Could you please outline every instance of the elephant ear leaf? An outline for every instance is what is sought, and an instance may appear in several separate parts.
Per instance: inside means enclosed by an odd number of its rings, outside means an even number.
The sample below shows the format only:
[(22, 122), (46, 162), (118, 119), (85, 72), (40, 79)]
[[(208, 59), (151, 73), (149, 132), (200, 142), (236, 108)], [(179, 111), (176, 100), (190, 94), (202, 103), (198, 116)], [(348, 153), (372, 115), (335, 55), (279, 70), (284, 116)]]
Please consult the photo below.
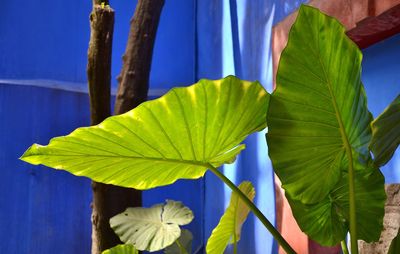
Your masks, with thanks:
[[(246, 219), (249, 213), (249, 209), (236, 193), (232, 193), (229, 205), (217, 226), (213, 230), (211, 235), (207, 242), (206, 251), (209, 254), (223, 254), (228, 244), (236, 244), (240, 240), (241, 230), (242, 226)], [(244, 181), (239, 185), (239, 189), (251, 200), (253, 200), (255, 196), (255, 192), (254, 188), (250, 182)]]
[(121, 244), (109, 249), (102, 252), (102, 254), (139, 254), (138, 250), (132, 245), (128, 244)]
[(217, 167), (225, 163), (231, 163), (245, 146), (240, 144), (251, 132), (260, 131), (266, 127), (266, 117), (269, 101), (269, 95), (261, 85), (257, 82), (242, 81), (235, 77), (230, 76), (220, 80), (202, 80), (191, 86), (183, 88), (174, 88), (165, 95), (155, 100), (146, 102), (125, 114), (111, 117), (96, 126), (77, 129), (67, 136), (53, 138), (47, 146), (34, 144), (24, 153), (21, 159), (32, 164), (41, 164), (58, 169), (64, 169), (75, 175), (88, 177), (98, 182), (140, 189), (147, 189), (172, 183), (181, 178), (192, 179), (202, 177), (209, 166)]
[(400, 142), (400, 94), (384, 111), (384, 112), (375, 119), (372, 123), (372, 138), (370, 146), (375, 158), (374, 159), (377, 166), (382, 166), (388, 162), (393, 155), (397, 148)]
[(391, 243), (387, 254), (396, 254), (400, 253), (400, 230), (399, 230), (396, 236), (392, 241)]
[(337, 20), (322, 13), (315, 8), (303, 5), (300, 9), (296, 20), (290, 31), (287, 46), (282, 52), (276, 78), (277, 88), (271, 96), (269, 111), (267, 116), (268, 128), (267, 140), (269, 149), (269, 154), (276, 172), (282, 183), (283, 188), (288, 192), (292, 199), (298, 200), (305, 204), (312, 204), (323, 200), (337, 183), (341, 177), (342, 170), (355, 169), (364, 169), (369, 156), (368, 146), (371, 136), (370, 124), (372, 117), (367, 108), (366, 97), (360, 78), (362, 54), (358, 48), (345, 34), (345, 29)]
[(180, 226), (190, 223), (193, 219), (193, 215), (192, 211), (180, 202), (168, 200), (166, 204), (158, 204), (148, 208), (139, 207), (126, 209), (124, 212), (115, 216), (110, 219), (110, 223), (111, 227), (120, 238), (122, 242), (134, 245), (139, 251), (149, 251), (151, 252), (160, 250), (172, 244), (180, 237), (181, 233)]
[[(350, 219), (349, 210), (349, 198), (348, 173), (343, 173), (341, 179), (334, 187), (332, 191), (326, 198), (319, 202), (314, 204), (304, 204), (299, 201), (293, 200), (287, 192), (286, 196), (292, 209), (293, 214), (301, 230), (307, 234), (310, 238), (324, 246), (332, 246), (336, 245), (345, 238), (349, 229), (348, 227)], [(383, 228), (384, 206), (386, 195), (384, 189), (384, 177), (378, 169), (372, 168), (370, 169), (356, 171), (355, 184), (356, 208), (356, 220), (358, 232), (357, 238), (362, 239), (368, 242), (378, 241)]]

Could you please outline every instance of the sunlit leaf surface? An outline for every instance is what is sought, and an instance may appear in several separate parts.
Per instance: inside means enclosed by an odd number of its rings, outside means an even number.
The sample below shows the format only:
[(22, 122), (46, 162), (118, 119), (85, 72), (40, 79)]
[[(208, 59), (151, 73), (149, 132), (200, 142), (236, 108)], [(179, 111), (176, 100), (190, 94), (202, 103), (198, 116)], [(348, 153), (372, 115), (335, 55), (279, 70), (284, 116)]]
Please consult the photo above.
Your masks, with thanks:
[(139, 253), (133, 245), (127, 244), (120, 244), (110, 249), (103, 251), (102, 254), (137, 254)]
[[(242, 226), (246, 219), (250, 210), (246, 205), (239, 197), (236, 193), (232, 193), (229, 205), (224, 214), (221, 218), (218, 224), (214, 229), (207, 243), (206, 250), (207, 254), (223, 254), (228, 244), (237, 242), (240, 240), (241, 230)], [(249, 181), (244, 181), (239, 185), (239, 189), (251, 200), (253, 200), (255, 196), (255, 191), (253, 185)]]
[(183, 88), (174, 88), (165, 95), (158, 99), (146, 102), (125, 114), (108, 118), (98, 126), (79, 128), (67, 136), (53, 138), (47, 146), (43, 146), (35, 144), (25, 152), (21, 159), (32, 164), (41, 164), (58, 169), (64, 169), (76, 175), (88, 177), (96, 181), (111, 184), (139, 189), (145, 189), (170, 184), (181, 178), (192, 179), (201, 178), (210, 165), (217, 167), (225, 163), (233, 162), (236, 156), (245, 146), (240, 144), (251, 133), (266, 128), (266, 115), (270, 96), (258, 82), (242, 81), (232, 76), (219, 80), (201, 80), (196, 84)]

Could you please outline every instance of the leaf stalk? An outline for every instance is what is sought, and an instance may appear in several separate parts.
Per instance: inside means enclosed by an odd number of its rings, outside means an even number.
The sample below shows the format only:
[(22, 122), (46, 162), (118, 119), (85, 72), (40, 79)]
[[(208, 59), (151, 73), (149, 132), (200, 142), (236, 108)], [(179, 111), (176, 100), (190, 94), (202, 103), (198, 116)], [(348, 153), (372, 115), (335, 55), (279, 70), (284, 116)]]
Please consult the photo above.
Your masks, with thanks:
[[(353, 160), (351, 155), (352, 154), (348, 155), (349, 161), (349, 168), (348, 172), (349, 176), (348, 182), (349, 180), (349, 196), (350, 218), (350, 238), (351, 246), (350, 246), (352, 254), (358, 254), (357, 230), (356, 221), (356, 215), (355, 194), (355, 186), (354, 177)], [(351, 150), (350, 152), (347, 153), (351, 153)]]
[(175, 241), (177, 245), (179, 248), (181, 254), (188, 254), (186, 250), (180, 242), (178, 238), (176, 241)]
[(255, 205), (238, 187), (216, 168), (209, 164), (208, 166), (210, 170), (228, 186), (233, 192), (239, 196), (239, 197), (254, 214), (263, 224), (272, 235), (281, 247), (285, 250), (287, 254), (294, 254), (296, 253), (293, 249), (271, 223), (264, 215)]

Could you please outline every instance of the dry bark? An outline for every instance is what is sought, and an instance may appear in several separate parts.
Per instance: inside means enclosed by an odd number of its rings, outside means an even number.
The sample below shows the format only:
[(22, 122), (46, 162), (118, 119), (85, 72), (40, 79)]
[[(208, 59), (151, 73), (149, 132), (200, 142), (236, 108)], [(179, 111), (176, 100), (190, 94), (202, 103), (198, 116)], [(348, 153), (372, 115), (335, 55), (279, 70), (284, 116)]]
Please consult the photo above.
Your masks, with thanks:
[[(93, 9), (90, 18), (91, 34), (88, 52), (88, 60), (87, 71), (89, 90), (91, 118), (91, 124), (95, 125), (100, 123), (111, 114), (110, 105), (111, 71), (112, 43), (114, 20), (114, 11), (109, 7), (101, 6), (99, 2), (93, 0)], [(104, 202), (104, 195), (103, 191), (98, 191), (100, 183), (92, 182), (93, 193), (92, 214), (92, 254), (99, 254), (104, 250), (116, 244), (119, 240), (110, 228), (108, 220), (110, 215), (107, 206)]]
[[(147, 99), (148, 86), (153, 48), (160, 15), (165, 0), (139, 0), (132, 21), (126, 49), (123, 59), (123, 68), (118, 78), (119, 84), (114, 113), (121, 114), (132, 109)], [(105, 14), (105, 8), (100, 7), (99, 2), (95, 2), (95, 7), (91, 15), (91, 28), (92, 28), (88, 67), (89, 87), (91, 99), (91, 114), (92, 124), (97, 124), (110, 115), (110, 86), (112, 31), (114, 20), (114, 12), (108, 8), (112, 17)], [(116, 186), (93, 182), (92, 187), (93, 191), (92, 234), (92, 254), (99, 254), (104, 250), (116, 245), (121, 242), (109, 226), (109, 219), (115, 215), (122, 212), (128, 207), (142, 205), (141, 191)]]
[(123, 68), (118, 78), (119, 84), (115, 106), (115, 114), (121, 114), (128, 111), (143, 102), (147, 99), (149, 78), (153, 49), (156, 33), (161, 12), (165, 0), (139, 0), (136, 9), (133, 19), (131, 21), (130, 31), (126, 49), (123, 59)]

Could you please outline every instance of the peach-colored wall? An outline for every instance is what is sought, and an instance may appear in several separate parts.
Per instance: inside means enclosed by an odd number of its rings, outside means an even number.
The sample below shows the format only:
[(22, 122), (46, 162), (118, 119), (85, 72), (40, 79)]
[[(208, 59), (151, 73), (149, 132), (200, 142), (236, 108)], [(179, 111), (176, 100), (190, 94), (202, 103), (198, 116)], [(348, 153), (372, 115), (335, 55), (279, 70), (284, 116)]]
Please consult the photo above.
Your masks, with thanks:
[[(343, 23), (347, 30), (347, 34), (361, 47), (365, 47), (396, 33), (400, 33), (400, 0), (311, 0), (309, 4), (338, 19)], [(303, 254), (311, 253), (314, 254), (331, 254), (340, 253), (340, 247), (327, 248), (322, 247), (308, 238), (299, 228), (293, 216), (289, 205), (280, 186), (280, 180), (276, 177), (277, 225), (279, 230), (297, 252)], [(273, 68), (274, 86), (276, 71), (278, 66), (280, 55), (286, 45), (290, 28), (298, 13), (294, 12), (281, 22), (276, 25), (273, 29), (272, 45), (273, 51)], [(285, 253), (281, 248), (278, 253)]]
[[(316, 0), (311, 0), (308, 4), (318, 8), (327, 14), (337, 18), (346, 28), (350, 37), (358, 44), (362, 47), (368, 46), (377, 41), (370, 37), (378, 34), (380, 39), (398, 33), (396, 29), (400, 29), (400, 0)], [(274, 85), (275, 83), (275, 76), (278, 65), (281, 52), (286, 45), (289, 30), (297, 15), (297, 12), (294, 12), (285, 19), (276, 25), (273, 29), (272, 45), (273, 51), (273, 59)]]

